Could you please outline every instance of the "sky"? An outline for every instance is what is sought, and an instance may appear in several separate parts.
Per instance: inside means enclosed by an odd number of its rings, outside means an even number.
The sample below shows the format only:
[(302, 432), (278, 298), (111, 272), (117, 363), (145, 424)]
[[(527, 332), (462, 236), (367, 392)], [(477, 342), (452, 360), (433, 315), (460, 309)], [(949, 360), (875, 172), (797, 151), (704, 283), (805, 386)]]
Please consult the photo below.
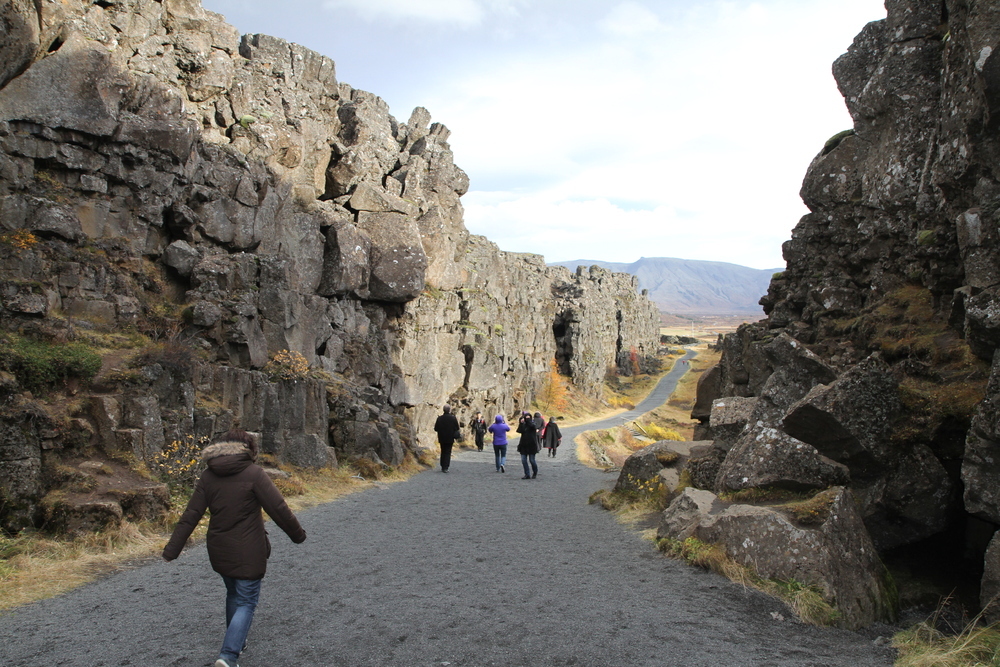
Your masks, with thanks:
[(334, 59), (339, 80), (384, 98), (397, 119), (405, 123), (414, 107), (423, 106), (450, 130), (455, 162), (470, 175), (470, 191), (462, 198), (468, 230), (489, 237), (505, 251), (542, 253), (549, 262), (583, 259), (631, 263), (642, 257), (671, 257), (728, 262), (760, 269), (782, 268), (781, 246), (806, 209), (798, 194), (807, 167), (828, 138), (852, 125), (830, 67), (867, 22), (886, 18), (882, 0), (287, 0), (202, 0), (205, 8), (221, 13), (243, 33), (265, 33), (296, 42)]

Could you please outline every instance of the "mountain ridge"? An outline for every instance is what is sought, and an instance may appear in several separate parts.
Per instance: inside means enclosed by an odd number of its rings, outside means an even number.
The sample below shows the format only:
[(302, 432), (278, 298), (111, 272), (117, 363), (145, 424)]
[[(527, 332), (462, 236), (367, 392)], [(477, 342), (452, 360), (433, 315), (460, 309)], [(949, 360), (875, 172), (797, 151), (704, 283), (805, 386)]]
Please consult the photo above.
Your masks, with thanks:
[(766, 294), (772, 277), (780, 268), (762, 270), (726, 262), (660, 257), (642, 257), (635, 262), (627, 263), (582, 259), (549, 263), (575, 270), (577, 266), (599, 266), (612, 271), (632, 274), (638, 278), (641, 288), (648, 290), (649, 297), (663, 312), (689, 314), (764, 314), (758, 300)]

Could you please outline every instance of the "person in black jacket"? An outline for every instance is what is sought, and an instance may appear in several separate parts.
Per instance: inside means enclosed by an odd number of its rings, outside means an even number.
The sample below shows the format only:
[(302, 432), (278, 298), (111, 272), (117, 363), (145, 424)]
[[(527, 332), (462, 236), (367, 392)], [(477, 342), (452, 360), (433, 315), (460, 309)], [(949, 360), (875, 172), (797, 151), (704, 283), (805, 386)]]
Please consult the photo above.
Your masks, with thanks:
[(523, 479), (532, 479), (537, 477), (538, 468), (535, 456), (539, 450), (539, 444), (538, 433), (530, 412), (525, 411), (519, 421), (517, 429), (517, 432), (521, 434), (517, 450), (521, 457), (523, 468), (525, 473)]
[(253, 435), (234, 428), (201, 453), (208, 467), (198, 481), (193, 494), (162, 555), (167, 562), (176, 559), (205, 512), (211, 511), (206, 540), (209, 558), (213, 569), (221, 575), (227, 590), (226, 605), (226, 620), (227, 628), (220, 653), (213, 667), (238, 667), (236, 660), (243, 649), (258, 601), (261, 584), (271, 549), (261, 512), (262, 508), (295, 544), (306, 540), (306, 534), (275, 485), (260, 466), (256, 465), (257, 445)]
[(555, 458), (557, 449), (561, 442), (561, 432), (555, 421), (555, 417), (550, 417), (548, 422), (545, 426), (542, 437), (544, 446), (549, 450), (548, 455)]
[(478, 451), (482, 452), (484, 449), (484, 438), (487, 428), (487, 424), (483, 418), (481, 412), (477, 411), (474, 418), (470, 422), (469, 427), (475, 437), (475, 443)]
[(441, 471), (445, 473), (449, 470), (453, 444), (459, 434), (459, 424), (457, 418), (452, 414), (450, 405), (443, 405), (443, 414), (438, 417), (433, 428), (437, 434), (438, 442), (440, 446), (440, 461)]
[(542, 446), (542, 435), (546, 423), (540, 412), (535, 412), (532, 420), (536, 429), (536, 436), (538, 440), (538, 452), (540, 453)]

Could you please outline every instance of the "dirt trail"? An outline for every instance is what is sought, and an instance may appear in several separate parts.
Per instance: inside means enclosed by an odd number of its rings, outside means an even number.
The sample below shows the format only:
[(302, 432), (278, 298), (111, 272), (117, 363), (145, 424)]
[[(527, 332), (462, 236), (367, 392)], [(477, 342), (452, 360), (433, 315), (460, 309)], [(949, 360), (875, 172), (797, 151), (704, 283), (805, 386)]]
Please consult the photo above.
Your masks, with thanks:
[[(296, 546), (272, 529), (273, 555), (242, 667), (356, 666), (448, 666), (457, 667), (570, 665), (593, 666), (891, 666), (891, 652), (874, 642), (875, 636), (797, 624), (781, 603), (722, 579), (660, 556), (649, 543), (616, 522), (613, 515), (586, 502), (592, 491), (612, 485), (614, 476), (582, 466), (565, 446), (555, 460), (539, 456), (540, 472), (536, 480), (521, 480), (520, 460), (512, 456), (505, 474), (495, 473), (491, 451), (458, 453), (448, 474), (428, 470), (404, 483), (378, 486), (299, 514), (310, 539)], [(223, 585), (208, 565), (204, 545), (197, 545), (170, 564), (156, 561), (116, 574), (55, 599), (26, 606), (0, 618), (0, 665), (21, 667), (64, 666), (211, 666), (223, 634)]]

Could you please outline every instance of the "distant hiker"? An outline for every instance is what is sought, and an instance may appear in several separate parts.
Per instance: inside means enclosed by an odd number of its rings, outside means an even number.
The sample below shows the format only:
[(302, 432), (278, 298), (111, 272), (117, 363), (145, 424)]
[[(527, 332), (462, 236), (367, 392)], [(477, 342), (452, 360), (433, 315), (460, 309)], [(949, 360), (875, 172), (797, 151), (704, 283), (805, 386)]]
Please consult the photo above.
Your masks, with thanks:
[(555, 417), (550, 417), (548, 422), (545, 426), (543, 433), (543, 439), (544, 447), (548, 449), (548, 456), (555, 457), (557, 448), (561, 443), (561, 431), (555, 421)]
[(449, 470), (453, 445), (454, 441), (460, 437), (460, 427), (457, 418), (452, 414), (450, 405), (443, 405), (443, 413), (437, 419), (434, 426), (440, 447), (440, 461), (441, 471), (446, 474)]
[(507, 434), (510, 430), (510, 426), (506, 424), (502, 413), (495, 416), (495, 422), (488, 427), (488, 431), (493, 434), (493, 447), (495, 456), (496, 468), (498, 472), (505, 473), (505, 465), (508, 443)]
[(536, 434), (538, 439), (538, 451), (541, 452), (542, 440), (542, 433), (546, 423), (540, 412), (535, 412), (533, 418), (533, 422), (535, 426), (536, 430)]
[(469, 427), (475, 437), (475, 443), (478, 451), (482, 452), (484, 449), (484, 438), (487, 428), (487, 424), (483, 418), (481, 412), (477, 411), (474, 417), (470, 422)]
[[(531, 414), (525, 411), (519, 421), (517, 432), (521, 434), (517, 450), (521, 456), (522, 464), (525, 473), (523, 479), (532, 479), (537, 477), (538, 468), (535, 456), (539, 450), (538, 432)], [(529, 461), (531, 466), (529, 471)]]
[(245, 647), (247, 635), (257, 606), (262, 581), (271, 549), (261, 513), (262, 508), (295, 544), (306, 540), (306, 534), (279, 491), (261, 467), (255, 465), (258, 449), (253, 436), (243, 430), (231, 430), (203, 451), (202, 458), (207, 464), (207, 469), (201, 476), (186, 508), (162, 554), (166, 562), (176, 559), (207, 509), (210, 513), (206, 542), (212, 568), (222, 576), (226, 589), (226, 631), (220, 654), (213, 667), (238, 667), (236, 660)]

